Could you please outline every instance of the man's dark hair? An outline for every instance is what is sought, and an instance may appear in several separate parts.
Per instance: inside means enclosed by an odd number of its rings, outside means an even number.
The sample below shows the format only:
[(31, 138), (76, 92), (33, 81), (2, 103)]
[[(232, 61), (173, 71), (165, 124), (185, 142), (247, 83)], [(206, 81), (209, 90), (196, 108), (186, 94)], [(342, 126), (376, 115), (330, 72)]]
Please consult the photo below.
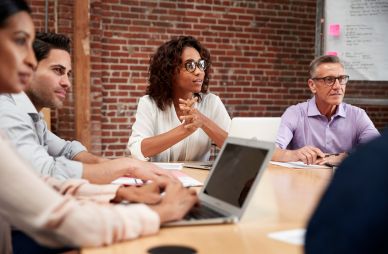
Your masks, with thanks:
[(47, 32), (37, 32), (36, 37), (33, 43), (33, 46), (34, 52), (38, 62), (47, 57), (50, 51), (50, 50), (55, 49), (65, 50), (66, 51), (70, 54), (70, 45), (71, 41), (70, 38), (65, 35)]
[[(161, 45), (150, 59), (149, 74), (149, 85), (147, 88), (146, 92), (156, 103), (159, 109), (164, 110), (166, 106), (171, 104), (173, 100), (173, 84), (172, 86), (173, 79), (182, 64), (182, 60), (181, 58), (184, 48), (191, 47), (197, 50), (202, 58), (206, 61), (207, 65), (201, 91), (203, 93), (207, 93), (209, 82), (209, 77), (211, 61), (209, 51), (203, 46), (202, 46), (198, 40), (191, 36), (180, 36)], [(200, 101), (201, 96), (197, 93), (193, 95), (199, 98)]]

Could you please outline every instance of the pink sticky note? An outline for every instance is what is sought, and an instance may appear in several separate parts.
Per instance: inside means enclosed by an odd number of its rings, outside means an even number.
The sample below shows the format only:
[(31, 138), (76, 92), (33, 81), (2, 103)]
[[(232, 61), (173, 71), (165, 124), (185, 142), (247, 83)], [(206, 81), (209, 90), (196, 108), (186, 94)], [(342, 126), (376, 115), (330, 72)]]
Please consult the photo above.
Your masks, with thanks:
[(325, 55), (329, 55), (336, 56), (339, 54), (335, 51), (329, 51), (325, 53), (327, 54)]
[(330, 24), (329, 27), (329, 35), (337, 37), (340, 35), (340, 24)]

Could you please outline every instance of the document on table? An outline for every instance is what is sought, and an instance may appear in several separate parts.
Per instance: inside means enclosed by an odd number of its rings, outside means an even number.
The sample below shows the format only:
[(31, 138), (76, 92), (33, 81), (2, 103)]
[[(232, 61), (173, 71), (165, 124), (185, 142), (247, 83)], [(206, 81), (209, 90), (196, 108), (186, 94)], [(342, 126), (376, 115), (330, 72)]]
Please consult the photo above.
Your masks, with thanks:
[[(170, 172), (179, 179), (184, 187), (190, 187), (201, 186), (204, 184), (199, 181), (193, 178), (181, 171), (180, 171), (183, 167), (183, 163), (153, 163), (163, 169), (170, 170), (172, 170)], [(112, 184), (129, 185), (139, 185), (143, 184), (143, 180), (129, 177), (120, 177), (112, 182)]]
[(142, 185), (143, 183), (144, 182), (140, 179), (128, 177), (120, 177), (115, 180), (111, 182), (111, 184), (124, 185)]
[(163, 169), (170, 170), (181, 170), (183, 168), (183, 164), (185, 163), (172, 163), (158, 162), (154, 162), (152, 163)]
[[(191, 177), (183, 172), (176, 170), (171, 170), (172, 174), (177, 177), (184, 187), (190, 187), (203, 186), (203, 183)], [(120, 177), (113, 181), (112, 180), (112, 184), (127, 185), (142, 185), (143, 183), (144, 182), (140, 179), (133, 178), (129, 177)]]
[(271, 164), (276, 165), (277, 165), (289, 168), (307, 169), (308, 168), (325, 168), (330, 169), (332, 168), (324, 165), (318, 165), (314, 164), (308, 165), (300, 161), (294, 162), (280, 162), (270, 161)]
[(303, 245), (304, 243), (305, 234), (306, 230), (304, 229), (295, 229), (291, 230), (274, 232), (268, 234), (268, 237), (276, 240), (285, 242), (291, 244), (299, 245)]
[(172, 171), (173, 175), (175, 175), (181, 182), (184, 187), (188, 187), (203, 186), (203, 183), (193, 178), (181, 171)]

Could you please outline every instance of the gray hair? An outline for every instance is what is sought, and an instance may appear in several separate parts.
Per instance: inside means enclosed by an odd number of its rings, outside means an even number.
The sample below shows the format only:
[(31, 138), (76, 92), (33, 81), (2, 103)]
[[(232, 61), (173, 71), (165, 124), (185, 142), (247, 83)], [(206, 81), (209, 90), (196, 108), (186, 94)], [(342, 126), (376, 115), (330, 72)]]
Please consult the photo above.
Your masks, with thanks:
[(344, 69), (344, 66), (342, 62), (339, 58), (339, 57), (331, 55), (325, 55), (316, 58), (310, 63), (309, 68), (310, 78), (313, 78), (315, 74), (315, 72), (319, 65), (323, 64), (324, 63), (339, 63)]

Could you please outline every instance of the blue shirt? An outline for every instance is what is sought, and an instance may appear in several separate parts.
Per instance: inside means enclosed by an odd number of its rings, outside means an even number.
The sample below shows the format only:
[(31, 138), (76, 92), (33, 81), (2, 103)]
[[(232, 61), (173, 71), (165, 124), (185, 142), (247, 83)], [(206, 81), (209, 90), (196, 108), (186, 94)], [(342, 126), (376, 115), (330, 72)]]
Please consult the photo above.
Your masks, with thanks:
[(6, 94), (0, 95), (0, 129), (6, 133), (14, 145), (21, 156), (29, 162), (34, 170), (39, 174), (52, 176), (58, 179), (81, 178), (83, 171), (83, 166), (81, 162), (71, 160), (79, 153), (87, 149), (77, 141), (67, 141), (60, 138), (48, 130), (47, 126), (43, 118), (43, 114), (38, 112), (29, 99), (24, 93), (10, 95)]

